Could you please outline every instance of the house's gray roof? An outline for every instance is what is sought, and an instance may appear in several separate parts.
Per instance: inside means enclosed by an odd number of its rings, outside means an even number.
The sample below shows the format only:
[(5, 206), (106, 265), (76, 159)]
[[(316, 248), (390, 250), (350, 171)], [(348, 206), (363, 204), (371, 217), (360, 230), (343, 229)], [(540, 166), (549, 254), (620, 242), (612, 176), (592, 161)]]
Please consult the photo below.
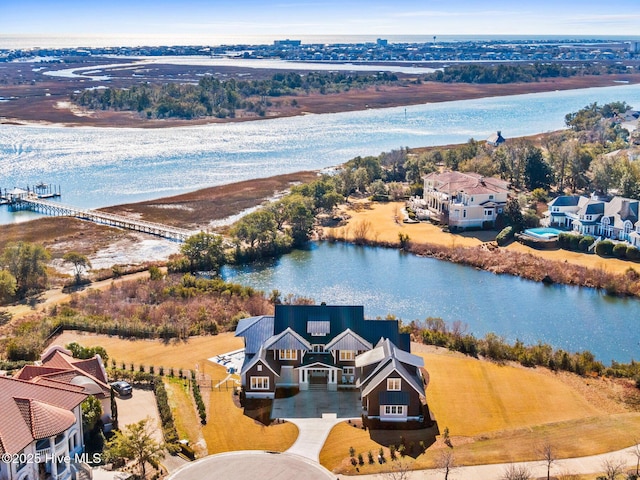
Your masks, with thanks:
[(325, 344), (346, 330), (350, 329), (371, 344), (375, 344), (382, 338), (388, 338), (401, 349), (410, 351), (410, 336), (399, 332), (399, 322), (395, 320), (365, 320), (363, 306), (340, 305), (336, 306), (320, 305), (276, 305), (273, 335), (279, 334), (289, 327), (310, 343), (318, 343), (318, 337), (314, 337), (308, 331), (308, 322), (330, 322), (330, 333), (322, 338)]
[(264, 342), (273, 336), (274, 320), (274, 316), (258, 316), (256, 317), (251, 317), (239, 320), (235, 333), (235, 336), (240, 337), (244, 337), (245, 341), (245, 354), (253, 354), (257, 353)]
[(382, 339), (376, 346), (375, 348), (356, 357), (355, 363), (356, 367), (362, 367), (383, 361), (386, 358), (396, 358), (403, 363), (417, 367), (424, 367), (424, 360), (423, 358), (405, 351), (398, 348), (388, 339)]
[(573, 195), (573, 196), (562, 195), (562, 196), (557, 197), (548, 203), (549, 206), (563, 207), (564, 206), (578, 206), (581, 197)]
[(359, 351), (372, 349), (373, 345), (348, 328), (336, 337), (325, 346), (325, 350), (329, 351), (346, 350)]
[(277, 335), (275, 335), (264, 343), (264, 348), (271, 350), (297, 350), (312, 351), (312, 346), (305, 339), (291, 328), (287, 328), (286, 330)]
[(410, 401), (410, 397), (408, 392), (402, 391), (384, 391), (379, 393), (379, 405), (409, 405)]

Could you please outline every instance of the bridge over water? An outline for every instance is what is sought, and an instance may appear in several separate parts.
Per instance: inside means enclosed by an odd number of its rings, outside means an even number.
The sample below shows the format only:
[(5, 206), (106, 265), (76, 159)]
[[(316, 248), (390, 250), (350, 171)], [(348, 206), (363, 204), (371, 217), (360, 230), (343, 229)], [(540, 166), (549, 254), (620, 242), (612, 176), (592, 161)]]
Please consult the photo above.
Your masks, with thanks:
[(113, 214), (91, 209), (81, 209), (43, 198), (31, 192), (20, 195), (13, 196), (10, 200), (10, 208), (14, 210), (29, 210), (52, 216), (68, 216), (101, 224), (132, 230), (165, 238), (178, 242), (182, 242), (197, 232), (157, 223), (133, 219), (121, 215)]

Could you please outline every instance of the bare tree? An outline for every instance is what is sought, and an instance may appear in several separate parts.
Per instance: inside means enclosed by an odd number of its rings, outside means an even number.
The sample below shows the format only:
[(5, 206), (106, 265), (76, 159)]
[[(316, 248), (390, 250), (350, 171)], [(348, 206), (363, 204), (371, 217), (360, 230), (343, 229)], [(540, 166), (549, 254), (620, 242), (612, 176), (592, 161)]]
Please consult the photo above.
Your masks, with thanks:
[(555, 455), (555, 451), (551, 443), (547, 440), (545, 440), (542, 445), (540, 445), (538, 449), (538, 453), (546, 465), (547, 469), (547, 480), (550, 480), (550, 471), (553, 464), (555, 463), (556, 459)]
[(602, 468), (605, 474), (603, 478), (607, 480), (615, 480), (624, 472), (625, 462), (619, 458), (609, 457), (602, 462)]
[(501, 480), (531, 480), (531, 473), (527, 467), (523, 465), (510, 464), (505, 470), (501, 476)]
[(452, 449), (448, 448), (443, 450), (442, 450), (437, 459), (436, 462), (437, 469), (444, 473), (444, 480), (448, 480), (449, 473), (456, 467), (455, 462), (454, 454)]
[(371, 227), (371, 222), (368, 220), (362, 220), (354, 226), (353, 235), (354, 242), (359, 245), (364, 244), (367, 238), (368, 233)]
[(408, 480), (410, 470), (409, 465), (406, 461), (398, 460), (399, 461), (394, 461), (390, 471), (384, 474), (384, 478), (387, 480)]

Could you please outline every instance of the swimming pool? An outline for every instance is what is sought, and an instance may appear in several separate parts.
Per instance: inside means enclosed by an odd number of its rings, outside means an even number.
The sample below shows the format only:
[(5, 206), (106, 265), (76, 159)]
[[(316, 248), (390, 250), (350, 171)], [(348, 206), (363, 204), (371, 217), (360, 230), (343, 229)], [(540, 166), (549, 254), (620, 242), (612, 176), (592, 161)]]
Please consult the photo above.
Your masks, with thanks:
[(557, 238), (560, 233), (564, 232), (555, 228), (543, 227), (536, 228), (526, 229), (523, 233), (530, 236), (538, 239), (547, 240), (552, 240)]

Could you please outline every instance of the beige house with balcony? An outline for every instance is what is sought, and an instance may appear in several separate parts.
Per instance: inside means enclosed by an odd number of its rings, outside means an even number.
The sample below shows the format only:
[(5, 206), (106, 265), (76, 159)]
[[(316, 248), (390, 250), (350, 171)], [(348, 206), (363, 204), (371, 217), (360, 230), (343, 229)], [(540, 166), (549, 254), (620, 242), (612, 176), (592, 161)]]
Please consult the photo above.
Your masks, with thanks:
[(493, 177), (485, 177), (477, 173), (449, 171), (441, 173), (432, 172), (424, 177), (424, 190), (423, 197), (432, 218), (455, 229), (462, 230), (472, 228), (492, 228), (498, 215), (503, 213), (509, 193), (509, 183)]

